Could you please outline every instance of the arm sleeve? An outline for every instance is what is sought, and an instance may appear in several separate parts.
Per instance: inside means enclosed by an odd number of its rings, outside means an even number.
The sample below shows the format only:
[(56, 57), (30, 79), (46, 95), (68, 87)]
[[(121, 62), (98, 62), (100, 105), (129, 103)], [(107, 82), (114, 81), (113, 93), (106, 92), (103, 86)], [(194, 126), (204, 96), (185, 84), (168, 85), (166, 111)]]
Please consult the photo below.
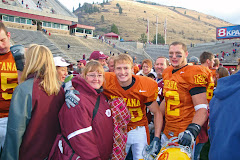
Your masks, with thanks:
[[(2, 155), (2, 160), (15, 160), (19, 159), (19, 151), (23, 136), (25, 132), (27, 126), (31, 118), (32, 105), (32, 85), (29, 85), (29, 82), (27, 86), (18, 86), (14, 91), (11, 101), (8, 120), (6, 137)], [(26, 90), (30, 91), (31, 93), (25, 93)]]
[(80, 104), (73, 108), (68, 109), (65, 103), (59, 115), (62, 133), (69, 141), (73, 149), (76, 153), (78, 155), (83, 159), (93, 159), (100, 160), (100, 155), (95, 140), (95, 138), (92, 127), (92, 114), (91, 110)]
[(191, 66), (192, 68), (192, 70), (188, 70), (185, 75), (184, 78), (188, 85), (188, 89), (190, 90), (194, 88), (206, 88), (208, 83), (208, 75), (209, 77), (207, 70), (201, 66)]
[(146, 101), (143, 103), (148, 104), (150, 102), (156, 101), (158, 94), (158, 87), (157, 82), (156, 82), (153, 80), (149, 81), (152, 83), (145, 82), (147, 83), (146, 86), (149, 86), (148, 89), (147, 93), (149, 93), (147, 96)]

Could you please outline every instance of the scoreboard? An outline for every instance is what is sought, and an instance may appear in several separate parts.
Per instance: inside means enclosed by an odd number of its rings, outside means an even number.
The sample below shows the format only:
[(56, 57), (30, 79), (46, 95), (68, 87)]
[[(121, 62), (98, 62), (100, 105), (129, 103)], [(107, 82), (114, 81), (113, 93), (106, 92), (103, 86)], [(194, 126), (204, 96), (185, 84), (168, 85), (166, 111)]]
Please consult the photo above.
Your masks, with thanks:
[(216, 38), (217, 40), (222, 39), (227, 39), (240, 38), (240, 25), (235, 25), (237, 26), (220, 27), (216, 28)]

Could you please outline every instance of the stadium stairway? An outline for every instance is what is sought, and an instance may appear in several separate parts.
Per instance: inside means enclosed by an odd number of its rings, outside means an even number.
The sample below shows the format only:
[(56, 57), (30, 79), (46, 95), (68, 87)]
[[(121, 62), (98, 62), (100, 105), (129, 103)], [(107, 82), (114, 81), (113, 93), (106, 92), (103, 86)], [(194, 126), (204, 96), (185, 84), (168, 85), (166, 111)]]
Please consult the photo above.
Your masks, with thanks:
[[(75, 36), (68, 35), (54, 34), (50, 35), (52, 36), (47, 36), (51, 41), (68, 55), (72, 57), (73, 59), (77, 60), (82, 59), (84, 53), (87, 60), (89, 58), (91, 53), (96, 50), (101, 51), (105, 54), (109, 56), (110, 56), (110, 51), (113, 53), (117, 54), (122, 52), (114, 48), (108, 44), (99, 40), (91, 38), (87, 38)], [(67, 47), (69, 43), (70, 47), (69, 50)]]
[(20, 44), (25, 46), (27, 48), (32, 44), (36, 44), (43, 45), (47, 46), (51, 51), (54, 57), (55, 56), (61, 56), (68, 61), (72, 63), (76, 64), (76, 61), (62, 51), (53, 43), (45, 36), (43, 34), (41, 31), (20, 30), (18, 29), (12, 28), (8, 28), (8, 30), (11, 34), (11, 43), (14, 45)]
[[(57, 46), (62, 50), (69, 56), (71, 57), (76, 61), (80, 59), (82, 59), (83, 54), (87, 55), (86, 56), (86, 58), (88, 58), (90, 54), (91, 54), (93, 50), (87, 46), (85, 46), (80, 40), (79, 42), (79, 38), (75, 36), (66, 35), (54, 34), (50, 35), (52, 36), (46, 36)], [(70, 46), (69, 50), (68, 48), (68, 43)]]
[(28, 8), (31, 9), (41, 11), (41, 9), (37, 7), (37, 4), (32, 0), (24, 0), (24, 2), (22, 5), (22, 0), (18, 0), (18, 2), (23, 6), (21, 7), (26, 8), (26, 5), (28, 5)]

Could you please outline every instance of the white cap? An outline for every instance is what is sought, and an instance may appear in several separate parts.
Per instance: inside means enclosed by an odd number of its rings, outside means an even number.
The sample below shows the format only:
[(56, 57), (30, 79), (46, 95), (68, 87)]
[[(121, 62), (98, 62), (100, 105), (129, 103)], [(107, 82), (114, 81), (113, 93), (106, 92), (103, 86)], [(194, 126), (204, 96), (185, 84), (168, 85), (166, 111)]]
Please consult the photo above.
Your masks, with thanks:
[(55, 66), (64, 67), (71, 65), (65, 61), (66, 60), (59, 56), (57, 57), (55, 57), (53, 58), (55, 63)]

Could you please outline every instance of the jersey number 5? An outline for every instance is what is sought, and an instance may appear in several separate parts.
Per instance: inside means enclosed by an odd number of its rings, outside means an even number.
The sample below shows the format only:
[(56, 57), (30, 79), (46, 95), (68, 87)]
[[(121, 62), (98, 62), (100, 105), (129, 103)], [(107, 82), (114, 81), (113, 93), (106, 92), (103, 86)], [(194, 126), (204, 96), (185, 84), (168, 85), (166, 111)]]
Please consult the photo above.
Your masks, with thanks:
[[(139, 108), (129, 108), (129, 110), (131, 114), (131, 121), (133, 122), (137, 122), (141, 120), (142, 120), (143, 114), (141, 107), (137, 107)], [(135, 117), (133, 112), (137, 112), (137, 115), (139, 115)]]
[(2, 98), (6, 100), (8, 100), (12, 98), (12, 94), (7, 94), (9, 93), (3, 91), (6, 91), (8, 89), (14, 88), (12, 89), (17, 88), (15, 87), (19, 84), (15, 83), (12, 83), (8, 84), (8, 79), (10, 78), (14, 79), (17, 78), (17, 73), (1, 73), (1, 89), (3, 90), (2, 94)]
[[(180, 109), (178, 108), (171, 110), (171, 106), (175, 106), (180, 104), (180, 102), (179, 93), (176, 91), (167, 91), (165, 95), (167, 98), (166, 104), (167, 108), (167, 114), (173, 116), (179, 116), (180, 114)], [(172, 97), (174, 98), (169, 98)]]

